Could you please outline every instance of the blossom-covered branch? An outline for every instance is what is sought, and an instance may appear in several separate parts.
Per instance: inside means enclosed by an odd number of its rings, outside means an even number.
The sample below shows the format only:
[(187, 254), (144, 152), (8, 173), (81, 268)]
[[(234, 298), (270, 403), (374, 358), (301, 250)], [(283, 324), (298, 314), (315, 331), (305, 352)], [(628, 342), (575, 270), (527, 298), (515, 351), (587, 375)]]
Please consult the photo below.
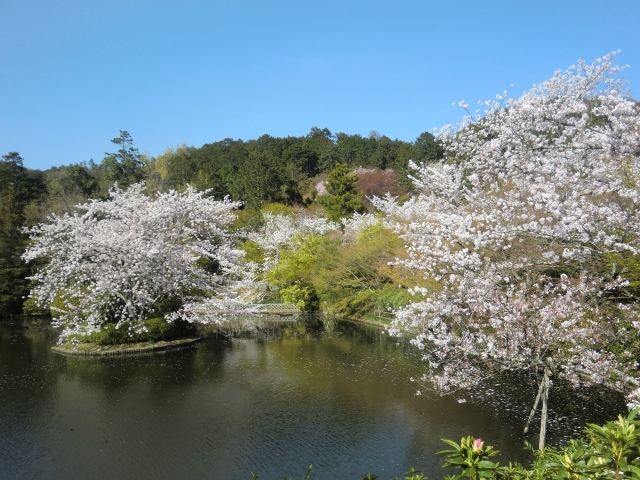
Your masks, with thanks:
[(494, 373), (506, 370), (529, 370), (544, 378), (559, 376), (577, 384), (609, 383), (628, 393), (630, 402), (640, 401), (634, 389), (636, 363), (631, 352), (613, 355), (611, 346), (637, 342), (636, 304), (638, 299), (629, 289), (629, 281), (620, 265), (640, 252), (640, 161), (640, 110), (618, 78), (611, 54), (590, 65), (583, 63), (553, 77), (515, 100), (500, 96), (496, 102), (488, 102), (484, 114), (466, 118), (458, 128), (445, 128), (440, 136), (448, 154), (442, 163), (429, 166), (413, 164), (413, 183), (421, 194), (401, 206), (380, 199), (375, 202), (402, 235), (410, 258), (402, 263), (440, 281), (441, 288), (423, 292), (425, 300), (398, 311), (393, 331), (409, 326), (421, 330), (414, 343), (423, 349), (431, 369), (429, 378), (442, 392), (467, 387)]
[(183, 193), (172, 191), (151, 198), (143, 193), (144, 184), (137, 184), (124, 191), (116, 187), (112, 189), (108, 201), (94, 200), (77, 206), (74, 214), (52, 215), (47, 223), (38, 225), (30, 230), (33, 242), (23, 256), (26, 261), (44, 259), (48, 263), (31, 278), (33, 282), (32, 296), (42, 305), (50, 305), (57, 324), (64, 327), (61, 340), (73, 334), (85, 335), (98, 330), (108, 321), (116, 322), (118, 328), (125, 323), (131, 328), (144, 328), (142, 321), (157, 312), (159, 302), (170, 299), (177, 300), (184, 310), (171, 312), (167, 319), (188, 315), (194, 310), (193, 301), (205, 299), (207, 303), (220, 303), (222, 309), (227, 309), (231, 292), (225, 292), (222, 280), (230, 275), (241, 276), (239, 260), (243, 253), (235, 248), (234, 237), (227, 232), (227, 226), (235, 217), (233, 210), (241, 205), (226, 199), (219, 201), (206, 197), (206, 193), (189, 188)]

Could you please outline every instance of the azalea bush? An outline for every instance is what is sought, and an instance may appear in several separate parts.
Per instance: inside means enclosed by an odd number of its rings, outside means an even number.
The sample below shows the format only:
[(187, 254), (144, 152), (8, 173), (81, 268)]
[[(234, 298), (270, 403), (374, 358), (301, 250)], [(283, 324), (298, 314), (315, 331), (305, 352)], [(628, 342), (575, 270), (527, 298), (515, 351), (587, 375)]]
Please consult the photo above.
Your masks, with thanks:
[(637, 418), (638, 411), (634, 410), (626, 417), (619, 416), (617, 420), (609, 422), (602, 426), (589, 424), (584, 432), (585, 438), (571, 441), (563, 448), (547, 448), (535, 451), (529, 446), (535, 457), (530, 469), (514, 462), (503, 466), (489, 459), (499, 454), (493, 447), (484, 445), (483, 440), (470, 437), (463, 438), (459, 444), (449, 440), (445, 440), (452, 448), (437, 453), (445, 456), (445, 467), (457, 467), (460, 473), (445, 477), (450, 480), (509, 479), (513, 480), (526, 479), (640, 479), (640, 422)]

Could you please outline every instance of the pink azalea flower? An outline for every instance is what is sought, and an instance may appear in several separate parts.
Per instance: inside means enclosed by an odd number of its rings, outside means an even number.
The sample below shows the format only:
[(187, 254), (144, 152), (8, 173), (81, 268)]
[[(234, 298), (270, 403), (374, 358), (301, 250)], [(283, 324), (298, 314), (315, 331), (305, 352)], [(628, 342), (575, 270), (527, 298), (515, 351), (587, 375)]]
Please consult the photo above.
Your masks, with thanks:
[(479, 438), (477, 439), (475, 439), (473, 449), (474, 452), (480, 452), (483, 448), (483, 446), (484, 442)]

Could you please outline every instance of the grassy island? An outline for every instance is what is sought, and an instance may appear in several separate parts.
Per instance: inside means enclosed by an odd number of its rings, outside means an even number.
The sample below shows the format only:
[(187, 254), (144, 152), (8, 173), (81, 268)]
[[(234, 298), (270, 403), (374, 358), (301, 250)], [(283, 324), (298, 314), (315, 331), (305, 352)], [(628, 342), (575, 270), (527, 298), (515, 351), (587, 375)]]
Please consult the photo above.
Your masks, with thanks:
[(99, 331), (86, 336), (74, 335), (70, 336), (68, 340), (59, 346), (52, 347), (53, 352), (81, 355), (96, 355), (101, 356), (142, 353), (183, 347), (194, 343), (200, 340), (193, 325), (187, 322), (179, 320), (168, 322), (162, 318), (152, 318), (145, 321), (143, 329), (134, 329), (133, 325), (126, 324), (117, 329), (115, 323), (108, 323)]

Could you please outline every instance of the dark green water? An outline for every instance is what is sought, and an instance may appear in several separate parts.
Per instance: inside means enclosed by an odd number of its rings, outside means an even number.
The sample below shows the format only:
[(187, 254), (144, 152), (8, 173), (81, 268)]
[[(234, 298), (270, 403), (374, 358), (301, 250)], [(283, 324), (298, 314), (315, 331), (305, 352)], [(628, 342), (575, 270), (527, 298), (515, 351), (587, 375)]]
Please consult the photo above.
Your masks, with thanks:
[[(423, 367), (415, 348), (381, 333), (379, 329), (335, 320), (267, 323), (261, 320), (259, 328), (245, 333), (236, 325), (235, 334), (209, 336), (204, 342), (186, 350), (131, 357), (89, 358), (63, 356), (49, 351), (56, 337), (44, 320), (0, 320), (0, 478), (29, 478), (250, 479), (250, 470), (260, 474), (260, 479), (300, 478), (311, 463), (318, 479), (357, 479), (370, 471), (379, 474), (383, 480), (399, 476), (411, 466), (421, 469), (432, 479), (442, 478), (441, 459), (434, 454), (443, 448), (440, 438), (458, 439), (464, 435), (480, 436), (503, 452), (502, 460), (529, 461), (520, 434), (534, 390), (522, 379), (509, 379), (462, 394), (468, 402), (459, 404), (455, 398), (416, 394), (409, 377), (421, 375)], [(602, 421), (614, 417), (624, 408), (620, 397), (608, 398), (590, 391), (580, 396), (556, 387), (551, 397), (551, 444), (579, 434), (583, 421)]]

